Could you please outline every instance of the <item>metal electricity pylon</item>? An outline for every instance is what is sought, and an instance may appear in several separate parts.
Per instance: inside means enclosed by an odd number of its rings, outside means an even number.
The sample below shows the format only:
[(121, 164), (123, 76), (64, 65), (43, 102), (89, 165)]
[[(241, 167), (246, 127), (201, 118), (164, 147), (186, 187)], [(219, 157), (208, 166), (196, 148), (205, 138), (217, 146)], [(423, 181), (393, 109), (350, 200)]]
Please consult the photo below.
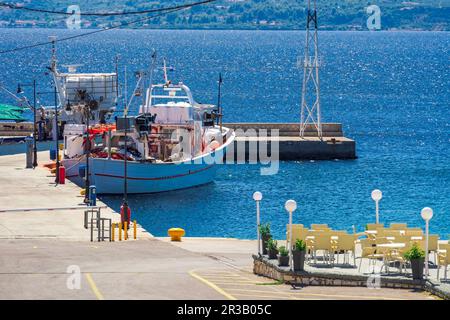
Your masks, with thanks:
[[(304, 138), (305, 131), (308, 124), (312, 124), (317, 131), (318, 137), (322, 139), (321, 109), (320, 106), (320, 92), (319, 69), (320, 64), (318, 50), (318, 28), (316, 4), (316, 0), (312, 0), (307, 0), (307, 15), (306, 34), (305, 55), (303, 63), (304, 73), (302, 90), (301, 113), (300, 136)], [(313, 9), (311, 6), (311, 1), (313, 1)]]

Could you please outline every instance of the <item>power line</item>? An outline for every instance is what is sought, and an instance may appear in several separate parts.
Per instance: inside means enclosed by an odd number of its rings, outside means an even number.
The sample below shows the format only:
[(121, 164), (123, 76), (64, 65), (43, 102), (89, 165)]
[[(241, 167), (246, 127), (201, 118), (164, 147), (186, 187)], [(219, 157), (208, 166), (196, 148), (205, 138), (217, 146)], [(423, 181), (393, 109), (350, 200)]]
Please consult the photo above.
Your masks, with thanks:
[[(80, 12), (79, 14), (82, 16), (109, 16), (132, 15), (143, 14), (154, 13), (176, 9), (182, 9), (189, 8), (194, 6), (199, 5), (210, 3), (217, 1), (218, 0), (206, 0), (194, 3), (162, 8), (152, 9), (140, 11), (111, 12), (103, 12), (105, 13), (97, 12)], [(33, 8), (10, 3), (0, 2), (0, 7), (5, 7), (16, 10), (30, 11), (34, 12), (54, 14), (63, 15), (73, 15), (73, 12), (59, 11), (45, 9)]]
[[(71, 40), (78, 38), (111, 30), (119, 28), (123, 26), (127, 26), (138, 23), (143, 22), (162, 16), (196, 6), (204, 4), (208, 2), (212, 2), (217, 0), (207, 0), (209, 1), (204, 1), (188, 4), (181, 6), (177, 6), (169, 8), (165, 8), (163, 11), (158, 14), (124, 23), (121, 23), (115, 26), (109, 27), (103, 29), (97, 30), (64, 38), (59, 39), (54, 42), (59, 42)], [(38, 47), (53, 44), (53, 41), (48, 41), (35, 44), (2, 51), (0, 51), (0, 54), (4, 54)]]

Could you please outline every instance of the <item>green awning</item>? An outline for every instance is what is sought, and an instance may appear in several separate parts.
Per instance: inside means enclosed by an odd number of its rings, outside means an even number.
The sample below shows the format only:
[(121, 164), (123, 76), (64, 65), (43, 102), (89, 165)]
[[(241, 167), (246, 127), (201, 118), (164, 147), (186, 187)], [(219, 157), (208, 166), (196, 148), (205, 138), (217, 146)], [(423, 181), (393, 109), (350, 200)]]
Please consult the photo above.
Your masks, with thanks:
[(22, 116), (24, 109), (21, 107), (3, 104), (0, 104), (0, 120), (3, 121), (9, 121), (22, 122), (27, 120)]

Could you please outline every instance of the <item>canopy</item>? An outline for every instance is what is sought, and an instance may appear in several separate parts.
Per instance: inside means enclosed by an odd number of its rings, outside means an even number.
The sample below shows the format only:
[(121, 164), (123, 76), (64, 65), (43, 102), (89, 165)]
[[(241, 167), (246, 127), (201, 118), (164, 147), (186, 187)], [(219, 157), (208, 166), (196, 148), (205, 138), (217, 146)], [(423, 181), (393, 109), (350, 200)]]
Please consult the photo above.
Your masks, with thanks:
[(0, 120), (7, 121), (9, 121), (22, 122), (27, 120), (22, 116), (24, 109), (21, 107), (3, 104), (0, 104)]

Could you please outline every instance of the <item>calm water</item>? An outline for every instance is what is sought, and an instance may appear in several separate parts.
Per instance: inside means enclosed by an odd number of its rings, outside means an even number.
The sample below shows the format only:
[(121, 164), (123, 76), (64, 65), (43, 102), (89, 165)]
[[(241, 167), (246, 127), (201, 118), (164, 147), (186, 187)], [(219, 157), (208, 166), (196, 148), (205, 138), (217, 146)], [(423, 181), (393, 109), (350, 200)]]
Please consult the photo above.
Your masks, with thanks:
[[(350, 230), (353, 224), (362, 230), (363, 224), (374, 220), (374, 205), (370, 197), (371, 189), (382, 189), (381, 219), (386, 222), (407, 222), (413, 225), (423, 225), (419, 211), (425, 206), (433, 207), (435, 213), (430, 230), (445, 236), (450, 233), (450, 54), (450, 33), (378, 32), (324, 32), (319, 35), (324, 65), (321, 72), (323, 121), (343, 123), (346, 136), (356, 139), (359, 159), (354, 161), (304, 162), (280, 163), (280, 173), (274, 176), (260, 176), (257, 165), (227, 165), (221, 169), (215, 183), (194, 189), (164, 194), (132, 196), (129, 202), (135, 218), (153, 234), (163, 236), (170, 227), (184, 227), (188, 236), (205, 236), (255, 238), (255, 208), (251, 193), (257, 190), (263, 192), (262, 220), (271, 222), (275, 235), (282, 237), (288, 217), (283, 208), (285, 200), (292, 198), (298, 201), (299, 208), (293, 216), (296, 223), (327, 223), (336, 228)], [(223, 31), (152, 31), (120, 30), (58, 44), (60, 64), (86, 63), (79, 71), (114, 71), (114, 55), (120, 54), (129, 71), (130, 91), (134, 80), (132, 72), (147, 67), (152, 47), (177, 68), (171, 78), (187, 82), (200, 102), (216, 103), (216, 81), (219, 72), (223, 72), (225, 81), (223, 99), (227, 121), (264, 121), (281, 122), (298, 121), (301, 79), (302, 73), (296, 66), (297, 57), (303, 53), (304, 32)], [(49, 47), (0, 55), (0, 71), (2, 82), (14, 89), (18, 81), (29, 82), (36, 76), (43, 92), (50, 81), (44, 74), (49, 57)], [(39, 30), (0, 30), (0, 50), (47, 40), (47, 35), (56, 34), (61, 37), (74, 33), (69, 31)], [(122, 197), (103, 197), (104, 201), (118, 210)], [(1, 101), (7, 101), (7, 97), (0, 93)]]

